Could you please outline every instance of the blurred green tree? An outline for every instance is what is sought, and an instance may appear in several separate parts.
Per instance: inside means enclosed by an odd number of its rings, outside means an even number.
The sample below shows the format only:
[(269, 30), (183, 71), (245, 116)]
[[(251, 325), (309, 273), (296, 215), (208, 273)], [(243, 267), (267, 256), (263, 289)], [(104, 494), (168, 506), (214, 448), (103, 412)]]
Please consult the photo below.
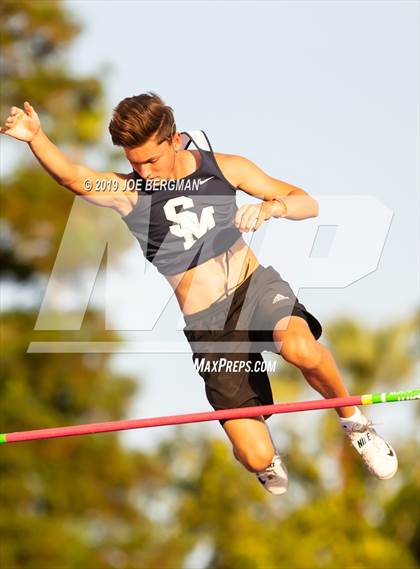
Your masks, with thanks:
[[(0, 499), (1, 566), (5, 568), (110, 567), (129, 567), (136, 569), (160, 554), (165, 536), (154, 517), (153, 508), (141, 502), (143, 496), (156, 493), (168, 484), (164, 466), (144, 453), (126, 450), (116, 434), (108, 436), (80, 437), (3, 446), (0, 453), (2, 476)], [(11, 301), (19, 309), (3, 313), (1, 332), (2, 354), (0, 414), (1, 431), (5, 432), (122, 418), (138, 386), (133, 380), (110, 371), (110, 354), (34, 354), (26, 352), (30, 341), (39, 338), (47, 340), (118, 340), (117, 335), (104, 332), (103, 316), (91, 310), (85, 314), (82, 330), (76, 333), (34, 332), (36, 313), (18, 304), (18, 296), (12, 292)], [(60, 1), (35, 2), (7, 0), (2, 3), (1, 66), (1, 115), (7, 116), (7, 107), (29, 100), (40, 112), (44, 127), (53, 140), (72, 152), (97, 142), (103, 117), (103, 93), (100, 81), (94, 77), (76, 77), (64, 56), (81, 29)], [(25, 280), (28, 306), (36, 306), (54, 262), (73, 199), (72, 194), (55, 183), (34, 160), (29, 153), (2, 183), (2, 275), (16, 291), (19, 282)], [(80, 252), (92, 237), (92, 228), (79, 223), (76, 241)], [(74, 277), (80, 276), (87, 265), (73, 261), (67, 269)]]
[[(326, 568), (341, 567), (351, 569), (355, 567), (412, 569), (420, 566), (419, 550), (418, 477), (412, 466), (417, 442), (413, 436), (397, 447), (400, 469), (396, 479), (386, 482), (376, 480), (362, 467), (360, 459), (339, 428), (335, 413), (328, 411), (323, 413), (313, 431), (302, 436), (302, 421), (296, 421), (298, 428), (282, 421), (281, 453), (286, 459), (290, 476), (289, 492), (278, 498), (267, 494), (257, 483), (254, 475), (245, 471), (226, 450), (226, 445), (217, 441), (194, 441), (185, 436), (161, 446), (160, 453), (168, 461), (172, 484), (177, 489), (178, 505), (176, 516), (182, 536), (190, 540), (190, 551), (200, 551), (203, 560), (200, 566), (205, 569)], [(326, 335), (339, 365), (354, 392), (371, 392), (379, 387), (402, 388), (415, 369), (416, 317), (369, 330), (352, 320), (342, 318), (326, 326)], [(276, 394), (289, 393), (294, 389), (297, 396), (307, 389), (303, 379), (289, 364), (284, 364), (272, 379)], [(331, 485), (331, 464), (335, 465), (336, 479)], [(303, 443), (310, 436), (312, 444), (310, 452)], [(358, 371), (369, 367), (369, 373), (364, 372), (362, 381)], [(362, 347), (358, 358), (359, 342)]]
[[(182, 540), (190, 551), (181, 565), (174, 562), (174, 567), (191, 567), (203, 569), (292, 569), (335, 568), (352, 569), (356, 567), (413, 569), (420, 566), (410, 543), (414, 541), (417, 524), (414, 486), (402, 483), (401, 491), (385, 500), (381, 499), (381, 482), (376, 481), (364, 503), (360, 501), (359, 486), (368, 483), (362, 482), (349, 488), (330, 488), (322, 480), (325, 475), (318, 469), (318, 495), (300, 502), (296, 497), (305, 479), (309, 485), (314, 483), (313, 471), (308, 475), (308, 463), (315, 464), (320, 452), (319, 448), (304, 459), (289, 463), (290, 483), (288, 494), (280, 497), (271, 496), (257, 483), (253, 474), (246, 471), (234, 460), (222, 441), (193, 438), (184, 428), (176, 439), (161, 444), (156, 454), (168, 463), (175, 508), (173, 515), (168, 521), (174, 527), (174, 534), (167, 546)], [(303, 456), (300, 440), (291, 436), (286, 451), (290, 457), (296, 454)], [(402, 452), (400, 458), (401, 470), (410, 469), (410, 460), (406, 452)], [(392, 516), (396, 503), (400, 503), (398, 515), (408, 506), (405, 516), (399, 519)], [(377, 511), (375, 516), (369, 514), (372, 504)], [(200, 558), (200, 564), (192, 565), (192, 559)], [(405, 501), (399, 502), (400, 492), (405, 495)], [(394, 528), (399, 528), (400, 535), (395, 533)], [(195, 551), (201, 553), (196, 557), (192, 556)], [(389, 518), (383, 514), (389, 511)]]
[[(289, 493), (279, 499), (268, 494), (228, 451), (228, 442), (191, 436), (189, 428), (182, 428), (150, 454), (124, 450), (116, 433), (3, 446), (0, 450), (1, 475), (0, 498), (1, 566), (5, 568), (52, 568), (182, 569), (201, 546), (206, 569), (244, 569), (357, 567), (410, 569), (419, 566), (418, 529), (416, 501), (418, 486), (414, 476), (401, 474), (401, 482), (384, 492), (382, 483), (367, 478), (351, 448), (341, 443), (336, 423), (332, 427), (331, 413), (319, 422), (316, 448), (309, 452), (296, 429), (285, 428), (281, 450), (287, 457), (291, 480)], [(75, 155), (99, 140), (103, 118), (103, 91), (96, 77), (75, 77), (66, 60), (66, 52), (81, 29), (60, 1), (5, 0), (2, 5), (1, 116), (7, 115), (7, 107), (29, 100), (40, 113), (44, 127), (52, 139)], [(111, 372), (109, 354), (29, 354), (26, 350), (31, 339), (71, 339), (73, 333), (33, 332), (35, 313), (23, 310), (4, 314), (2, 329), (3, 360), (0, 410), (1, 432), (122, 418), (137, 388), (131, 379)], [(50, 272), (73, 200), (71, 193), (59, 187), (29, 158), (4, 180), (2, 202), (4, 221), (2, 260), (6, 278), (13, 283), (29, 279), (33, 291)], [(413, 354), (413, 320), (370, 331), (351, 321), (340, 319), (328, 328), (328, 339), (353, 392), (366, 392), (387, 385), (393, 388), (411, 374)], [(102, 316), (90, 310), (76, 339), (104, 340)], [(274, 385), (279, 393), (282, 378), (289, 394), (299, 395), (306, 387), (299, 373), (287, 365)], [(342, 464), (338, 487), (330, 488), (321, 456)], [(417, 441), (410, 440), (400, 457), (401, 473), (412, 472), (412, 449)], [(77, 243), (88, 243), (92, 229), (81, 224)], [(69, 270), (78, 273), (77, 259), (69, 265)], [(106, 340), (118, 339), (107, 332)], [(299, 375), (301, 388), (294, 383)]]
[[(2, 31), (0, 38), (1, 57), (0, 80), (2, 86), (0, 102), (0, 116), (4, 122), (12, 105), (22, 107), (24, 100), (30, 101), (40, 116), (43, 128), (53, 142), (59, 145), (69, 157), (77, 162), (82, 161), (87, 150), (97, 145), (104, 127), (104, 97), (102, 84), (98, 78), (91, 76), (77, 76), (69, 64), (67, 57), (69, 48), (82, 29), (62, 2), (57, 0), (34, 2), (23, 0), (5, 0), (1, 5)], [(14, 140), (7, 143), (13, 144), (20, 157), (17, 168), (2, 179), (1, 207), (3, 222), (1, 239), (0, 258), (3, 278), (25, 280), (32, 278), (31, 286), (34, 292), (37, 282), (36, 278), (38, 272), (50, 274), (74, 198), (71, 192), (59, 186), (38, 164), (26, 144)], [(86, 224), (80, 223), (74, 228), (77, 242), (90, 243), (92, 229)], [(131, 242), (121, 232), (121, 251)], [(71, 275), (75, 269), (71, 262), (66, 271)], [(5, 143), (8, 137), (2, 136)]]
[[(126, 558), (125, 566), (135, 568), (144, 551), (161, 550), (162, 529), (137, 502), (137, 497), (156, 491), (169, 484), (163, 467), (146, 454), (126, 449), (121, 445), (117, 433), (15, 444), (2, 446), (0, 454), (2, 481), (0, 488), (0, 532), (1, 538), (0, 561), (2, 568), (115, 567), (114, 558)], [(2, 330), (3, 337), (0, 412), (2, 432), (120, 419), (137, 389), (135, 382), (109, 370), (109, 354), (25, 354), (32, 333), (34, 314), (8, 313), (3, 317)], [(85, 321), (84, 337), (93, 340), (101, 340), (100, 317), (90, 312)]]

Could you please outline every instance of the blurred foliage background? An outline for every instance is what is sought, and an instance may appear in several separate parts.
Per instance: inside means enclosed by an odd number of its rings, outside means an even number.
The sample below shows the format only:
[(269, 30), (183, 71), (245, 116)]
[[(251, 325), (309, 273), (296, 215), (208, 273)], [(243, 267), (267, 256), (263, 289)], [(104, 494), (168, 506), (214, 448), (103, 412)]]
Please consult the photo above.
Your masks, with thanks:
[[(175, 435), (147, 453), (124, 448), (117, 433), (6, 445), (0, 449), (1, 483), (0, 493), (1, 567), (37, 569), (162, 569), (365, 568), (419, 568), (420, 553), (417, 444), (414, 427), (411, 438), (398, 439), (400, 469), (397, 478), (384, 483), (371, 478), (341, 434), (334, 412), (322, 413), (310, 433), (300, 425), (282, 429), (277, 444), (287, 461), (291, 478), (290, 491), (279, 499), (266, 493), (252, 475), (234, 460), (229, 441), (194, 435), (194, 430), (179, 426)], [(1, 432), (125, 418), (131, 399), (140, 395), (135, 380), (112, 371), (109, 354), (29, 354), (26, 347), (35, 338), (60, 340), (61, 332), (34, 332), (36, 309), (54, 261), (74, 197), (54, 182), (31, 158), (28, 150), (28, 159), (2, 177), (2, 225), (1, 242), (2, 284), (30, 291), (33, 307), (19, 306), (3, 311), (1, 332), (2, 350), (0, 414)], [(76, 77), (66, 58), (66, 50), (81, 31), (78, 22), (60, 1), (7, 1), (2, 2), (1, 67), (1, 118), (7, 117), (9, 107), (29, 99), (40, 114), (45, 132), (68, 153), (79, 160), (98, 142), (104, 122), (104, 93), (99, 77)], [(365, 329), (354, 320), (340, 319), (324, 325), (324, 335), (353, 394), (407, 387), (415, 369), (419, 316), (376, 329)], [(298, 370), (284, 363), (272, 380), (276, 401), (313, 396)], [(101, 340), (104, 336), (103, 316), (91, 309), (86, 315), (81, 333), (86, 340)], [(80, 240), (86, 239), (90, 228), (80, 226)]]

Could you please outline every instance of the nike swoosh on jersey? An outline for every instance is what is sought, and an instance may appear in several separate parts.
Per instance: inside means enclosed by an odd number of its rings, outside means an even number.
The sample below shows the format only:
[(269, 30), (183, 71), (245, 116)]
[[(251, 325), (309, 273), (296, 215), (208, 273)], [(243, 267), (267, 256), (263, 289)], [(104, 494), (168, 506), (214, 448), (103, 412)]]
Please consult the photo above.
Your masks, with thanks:
[(201, 186), (202, 185), (206, 183), (206, 182), (215, 177), (213, 176), (212, 176), (208, 178), (203, 180), (201, 178), (199, 182)]

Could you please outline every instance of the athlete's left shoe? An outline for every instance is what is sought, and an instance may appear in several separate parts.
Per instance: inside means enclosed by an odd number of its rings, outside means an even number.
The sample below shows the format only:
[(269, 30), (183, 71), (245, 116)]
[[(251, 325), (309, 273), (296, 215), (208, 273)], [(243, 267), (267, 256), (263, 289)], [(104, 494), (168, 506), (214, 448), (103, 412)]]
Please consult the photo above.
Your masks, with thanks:
[(276, 452), (270, 465), (265, 469), (256, 473), (257, 478), (267, 491), (273, 494), (279, 495), (283, 494), (287, 491), (288, 483), (288, 474), (287, 469), (277, 451)]
[(398, 460), (394, 449), (381, 437), (378, 434), (373, 427), (372, 421), (368, 420), (364, 415), (360, 414), (360, 419), (356, 422), (342, 423), (342, 428), (359, 454), (369, 470), (373, 475), (382, 480), (390, 479), (396, 474), (398, 467)]

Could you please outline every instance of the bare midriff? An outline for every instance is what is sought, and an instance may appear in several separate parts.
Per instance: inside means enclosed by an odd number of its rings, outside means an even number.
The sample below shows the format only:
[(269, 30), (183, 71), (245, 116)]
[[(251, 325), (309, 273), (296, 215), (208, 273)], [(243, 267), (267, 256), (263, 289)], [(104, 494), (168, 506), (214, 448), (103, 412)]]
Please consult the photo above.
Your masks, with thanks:
[(229, 274), (227, 278), (226, 254), (225, 252), (183, 273), (166, 277), (174, 291), (180, 307), (185, 316), (203, 310), (219, 299), (226, 298), (226, 287), (229, 294), (233, 294), (236, 288), (255, 271), (259, 263), (253, 252), (243, 238), (239, 238), (231, 247), (228, 252)]

